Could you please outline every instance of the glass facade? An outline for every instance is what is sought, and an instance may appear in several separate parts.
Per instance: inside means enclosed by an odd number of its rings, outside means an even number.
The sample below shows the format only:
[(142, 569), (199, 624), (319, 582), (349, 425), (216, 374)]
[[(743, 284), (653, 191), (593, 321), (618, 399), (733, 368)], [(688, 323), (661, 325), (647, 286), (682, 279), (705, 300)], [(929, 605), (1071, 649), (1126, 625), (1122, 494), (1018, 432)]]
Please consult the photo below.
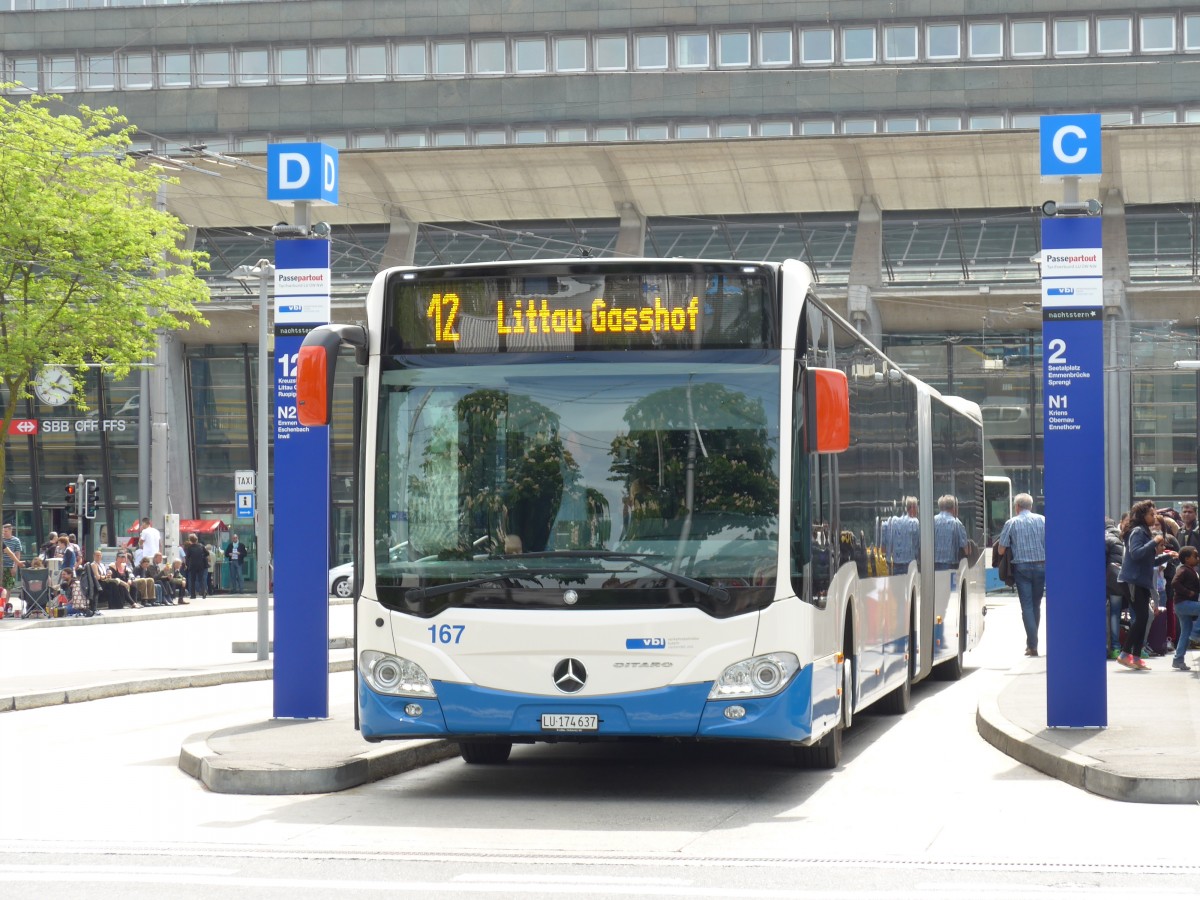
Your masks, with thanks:
[[(65, 511), (63, 486), (80, 473), (100, 481), (100, 527), (104, 536), (126, 534), (138, 516), (140, 369), (117, 382), (93, 369), (83, 374), (86, 409), (73, 403), (51, 408), (37, 399), (19, 401), (17, 416), (38, 421), (38, 435), (10, 437), (7, 447), (6, 515), (27, 545), (49, 530), (73, 530)], [(1041, 337), (1039, 331), (993, 331), (991, 322), (975, 333), (890, 334), (882, 347), (897, 363), (940, 390), (977, 401), (984, 412), (987, 474), (1010, 476), (1016, 489), (1042, 499)], [(188, 337), (179, 373), (184, 408), (170, 414), (170, 428), (185, 431), (187, 485), (172, 489), (171, 509), (183, 518), (221, 519), (253, 549), (253, 522), (234, 518), (233, 471), (256, 468), (257, 344), (205, 343), (202, 334)], [(1121, 420), (1130, 423), (1129, 476), (1134, 494), (1173, 504), (1197, 493), (1197, 374), (1172, 368), (1174, 361), (1200, 359), (1200, 322), (1189, 320), (1120, 323), (1115, 342), (1122, 354), (1111, 365), (1129, 378), (1130, 395), (1114, 400), (1124, 405)], [(910, 290), (925, 286), (977, 292), (976, 285), (1009, 285), (1036, 292), (1039, 221), (1029, 210), (982, 210), (883, 216), (883, 285)], [(858, 225), (854, 214), (652, 219), (647, 222), (645, 253), (662, 258), (800, 259), (811, 264), (827, 296), (835, 299), (848, 281)], [(616, 220), (421, 225), (414, 250), (418, 265), (613, 254), (619, 233)], [(1133, 207), (1126, 210), (1131, 288), (1154, 284), (1180, 292), (1200, 274), (1200, 242), (1186, 208)], [(357, 367), (348, 355), (338, 369), (331, 450), (333, 563), (350, 560), (353, 482), (351, 393)], [(356, 320), (369, 283), (383, 262), (387, 226), (336, 227), (332, 254), (335, 318)], [(265, 236), (246, 229), (201, 230), (196, 246), (225, 262), (210, 274), (213, 318), (245, 301), (245, 289), (222, 274), (243, 262), (252, 264), (263, 255)]]
[(1200, 372), (1183, 372), (1173, 369), (1175, 360), (1200, 360), (1200, 318), (1191, 329), (1182, 323), (1132, 323), (1129, 362), (1131, 372), (1131, 458), (1134, 495), (1177, 506), (1180, 499), (1197, 497), (1197, 467), (1200, 462), (1200, 440), (1197, 417), (1200, 407)]
[[(136, 516), (138, 494), (137, 475), (138, 416), (140, 374), (136, 369), (119, 382), (106, 377), (101, 387), (99, 369), (89, 369), (83, 375), (83, 404), (46, 405), (36, 397), (19, 402), (16, 417), (37, 421), (37, 433), (27, 437), (11, 435), (6, 446), (5, 521), (13, 521), (27, 549), (35, 537), (50, 530), (78, 532), (78, 523), (67, 516), (64, 486), (81, 475), (99, 480), (99, 512), (95, 527), (122, 533), (132, 524)], [(6, 390), (0, 394), (6, 409), (9, 401)]]
[[(939, 390), (980, 403), (984, 424), (986, 474), (1009, 476), (1015, 492), (1026, 491), (1042, 504), (1042, 352), (1040, 331), (969, 336), (932, 335), (885, 339), (885, 351), (896, 363)], [(1175, 360), (1200, 360), (1200, 322), (1190, 328), (1182, 323), (1134, 322), (1130, 326), (1130, 353), (1115, 365), (1131, 374), (1131, 395), (1121, 419), (1130, 423), (1131, 454), (1130, 459), (1133, 498), (1152, 498), (1162, 506), (1177, 506), (1184, 498), (1195, 500), (1200, 489), (1197, 476), (1200, 454), (1197, 413), (1200, 408), (1200, 373), (1174, 369)]]
[[(191, 472), (198, 519), (218, 518), (235, 525), (233, 475), (237, 469), (256, 469), (257, 417), (257, 345), (205, 345), (189, 348), (186, 354), (189, 442), (192, 454)], [(330, 431), (331, 515), (331, 566), (350, 560), (352, 552), (352, 515), (354, 485), (352, 384), (358, 369), (351, 354), (345, 354), (337, 368), (334, 399), (334, 421)], [(253, 549), (253, 522), (242, 520), (240, 538)], [(303, 488), (273, 484), (273, 491)], [(273, 439), (270, 468), (273, 473)]]
[[(65, 486), (80, 475), (98, 481), (99, 509), (86, 540), (89, 546), (112, 545), (126, 539), (139, 517), (139, 442), (142, 374), (138, 369), (117, 381), (91, 368), (84, 376), (86, 409), (72, 402), (53, 408), (36, 398), (19, 401), (17, 418), (37, 421), (37, 433), (28, 437), (11, 436), (6, 446), (4, 520), (13, 522), (28, 554), (51, 531), (82, 534), (78, 520), (66, 509)], [(223, 541), (234, 531), (248, 548), (246, 590), (254, 590), (256, 552), (253, 520), (235, 518), (233, 475), (237, 469), (256, 469), (257, 346), (241, 345), (193, 345), (185, 351), (184, 380), (188, 406), (181, 414), (167, 413), (170, 429), (186, 429), (190, 490), (169, 489), (170, 510), (184, 519), (221, 520), (229, 527), (218, 537)], [(331, 433), (332, 519), (331, 565), (350, 560), (353, 495), (352, 424), (352, 382), (357, 370), (351, 354), (339, 365), (335, 393), (335, 421)], [(196, 499), (189, 509), (180, 498), (187, 494)], [(0, 397), (6, 408), (9, 400), (5, 391)]]

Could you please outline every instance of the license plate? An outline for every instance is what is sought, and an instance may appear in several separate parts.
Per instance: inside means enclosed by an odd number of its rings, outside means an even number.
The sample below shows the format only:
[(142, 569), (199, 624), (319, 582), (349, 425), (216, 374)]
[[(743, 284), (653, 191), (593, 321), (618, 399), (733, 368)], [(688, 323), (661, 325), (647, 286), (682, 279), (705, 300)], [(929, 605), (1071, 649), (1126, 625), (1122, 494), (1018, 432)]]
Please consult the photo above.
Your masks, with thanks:
[(592, 714), (541, 714), (541, 730), (560, 731), (597, 731), (599, 726), (598, 715)]

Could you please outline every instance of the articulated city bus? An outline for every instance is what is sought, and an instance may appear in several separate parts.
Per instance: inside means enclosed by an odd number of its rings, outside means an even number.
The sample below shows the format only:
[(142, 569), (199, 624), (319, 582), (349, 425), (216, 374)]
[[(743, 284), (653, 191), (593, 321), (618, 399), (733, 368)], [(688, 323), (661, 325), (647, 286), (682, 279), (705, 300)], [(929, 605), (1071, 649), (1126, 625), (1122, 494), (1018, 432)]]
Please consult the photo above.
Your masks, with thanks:
[(661, 259), (567, 259), (388, 270), (377, 277), (368, 296), (367, 327), (334, 325), (314, 329), (301, 349), (297, 386), (301, 422), (326, 424), (338, 346), (351, 343), (365, 367), (356, 632), (358, 726), (367, 741), (434, 736), (456, 739), (468, 763), (503, 763), (513, 743), (631, 739), (782, 742), (801, 764), (834, 768), (855, 713), (876, 702), (895, 714), (908, 709), (912, 684), (933, 672), (957, 679), (983, 627), (983, 451), (980, 413), (975, 404), (941, 394), (907, 375), (814, 294), (805, 264)]

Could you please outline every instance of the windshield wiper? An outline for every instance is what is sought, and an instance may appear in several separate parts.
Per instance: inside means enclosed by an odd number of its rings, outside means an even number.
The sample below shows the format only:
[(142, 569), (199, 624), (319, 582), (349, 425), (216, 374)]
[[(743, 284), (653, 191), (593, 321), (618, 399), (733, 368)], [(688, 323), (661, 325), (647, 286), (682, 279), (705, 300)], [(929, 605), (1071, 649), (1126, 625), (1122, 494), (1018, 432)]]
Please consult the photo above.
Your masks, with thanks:
[(724, 603), (729, 602), (730, 598), (728, 591), (652, 564), (641, 558), (651, 554), (635, 554), (616, 551), (590, 550), (558, 550), (556, 551), (538, 551), (526, 553), (501, 555), (493, 558), (507, 560), (523, 560), (533, 558), (558, 558), (599, 559), (631, 562), (656, 573), (677, 584), (688, 587), (703, 595)]
[(531, 579), (537, 577), (529, 572), (520, 571), (516, 572), (501, 572), (492, 574), (486, 577), (449, 583), (427, 587), (422, 587), (409, 589), (405, 594), (406, 601), (412, 603), (469, 588), (510, 579)]

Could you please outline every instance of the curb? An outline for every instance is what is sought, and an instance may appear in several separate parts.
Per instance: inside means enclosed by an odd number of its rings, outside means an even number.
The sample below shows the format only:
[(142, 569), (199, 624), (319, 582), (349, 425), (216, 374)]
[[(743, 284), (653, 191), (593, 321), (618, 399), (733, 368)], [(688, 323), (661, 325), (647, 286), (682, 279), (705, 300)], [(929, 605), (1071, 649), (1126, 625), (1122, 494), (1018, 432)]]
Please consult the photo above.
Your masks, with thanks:
[(1060, 746), (1025, 730), (1008, 719), (999, 711), (998, 693), (981, 699), (977, 708), (976, 724), (979, 734), (992, 746), (1021, 763), (1073, 786), (1110, 799), (1129, 802), (1163, 804), (1200, 804), (1200, 779), (1154, 778), (1124, 775), (1107, 767), (1103, 762)]
[[(141, 610), (99, 610), (100, 615), (91, 617), (81, 615), (58, 617), (38, 617), (27, 619), (16, 617), (3, 617), (2, 621), (11, 623), (0, 627), (13, 632), (35, 627), (40, 628), (72, 627), (95, 625), (110, 625), (134, 622), (156, 621), (167, 618), (221, 615), (219, 614), (257, 612), (258, 608), (256, 598), (236, 595), (227, 600), (236, 600), (242, 605), (234, 606), (205, 606), (203, 600), (188, 604), (191, 608), (185, 610), (175, 605), (167, 607), (147, 607)], [(339, 606), (353, 603), (353, 598), (339, 598), (331, 596), (328, 602), (329, 606)], [(274, 610), (274, 596), (269, 599), (269, 609)]]
[[(332, 793), (390, 777), (397, 774), (459, 756), (458, 743), (439, 739), (406, 741), (400, 746), (368, 749), (337, 764), (300, 768), (281, 762), (240, 759), (235, 755), (223, 755), (209, 748), (208, 739), (219, 733), (191, 735), (182, 745), (178, 763), (180, 770), (201, 782), (208, 789), (216, 793), (251, 795), (291, 795)], [(269, 727), (276, 723), (265, 722), (262, 727)]]
[[(273, 677), (273, 665), (268, 663), (253, 668), (201, 671), (186, 674), (121, 682), (105, 683), (40, 692), (0, 696), (0, 713), (33, 709), (144, 693), (256, 681), (269, 680)], [(332, 673), (354, 670), (354, 660), (332, 660), (328, 670)]]

